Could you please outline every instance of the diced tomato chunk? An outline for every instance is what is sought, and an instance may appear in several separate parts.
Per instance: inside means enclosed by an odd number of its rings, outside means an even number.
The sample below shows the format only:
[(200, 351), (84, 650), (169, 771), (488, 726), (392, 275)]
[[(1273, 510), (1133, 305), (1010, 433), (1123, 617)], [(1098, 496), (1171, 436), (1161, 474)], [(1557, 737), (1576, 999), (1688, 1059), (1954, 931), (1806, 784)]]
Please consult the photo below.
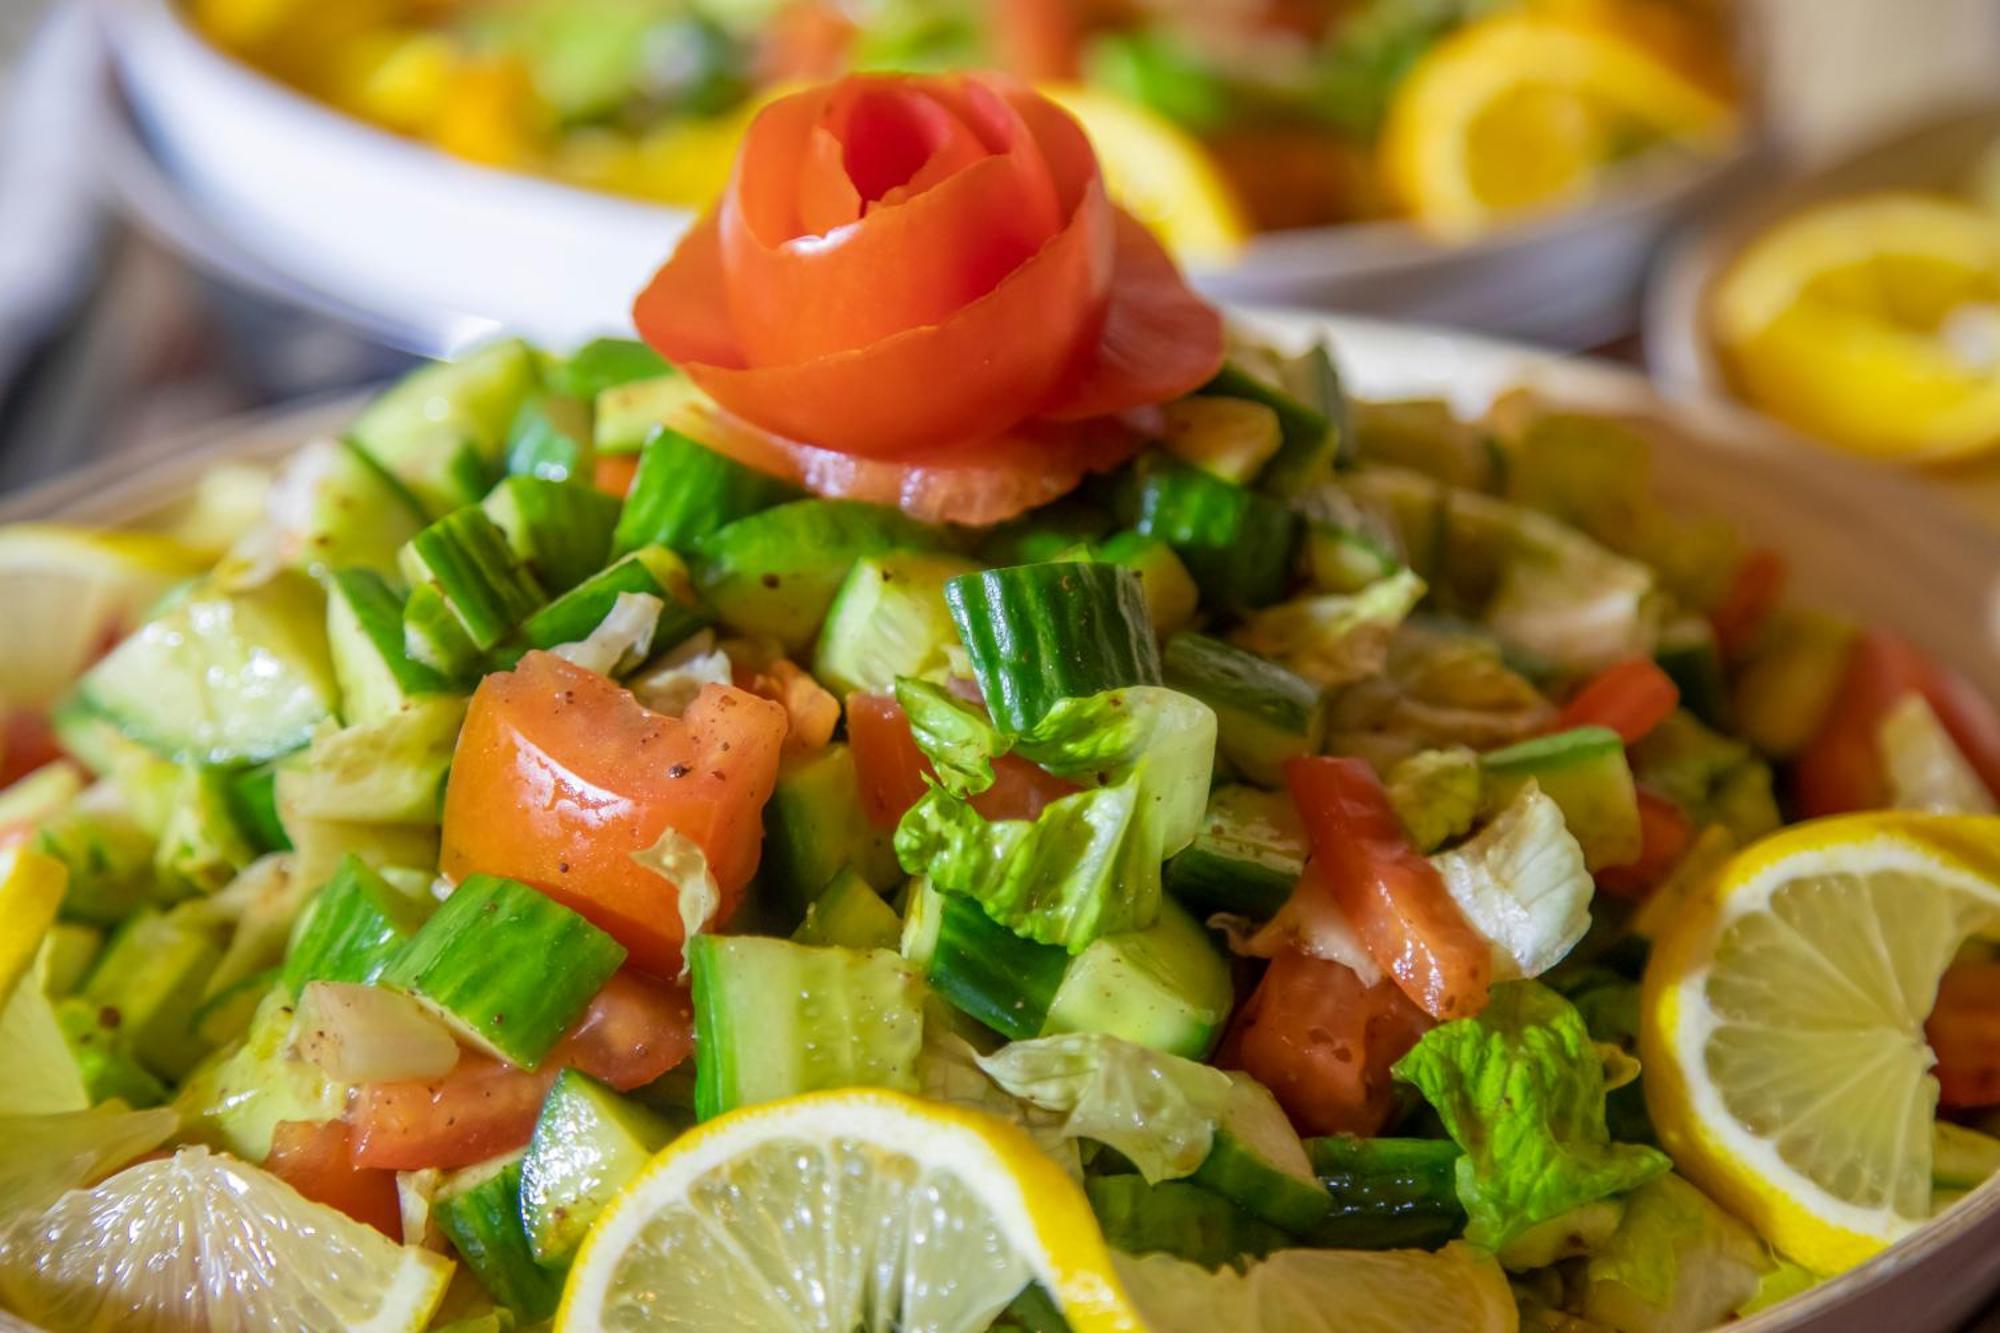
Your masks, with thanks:
[(1781, 601), (1788, 578), (1788, 568), (1782, 556), (1767, 547), (1748, 552), (1739, 566), (1729, 588), (1709, 616), (1719, 649), (1725, 660), (1735, 661), (1748, 652), (1760, 630)]
[[(848, 736), (867, 817), (878, 828), (893, 829), (910, 807), (923, 797), (936, 771), (914, 741), (907, 716), (893, 696), (855, 693), (847, 697)], [(1079, 786), (1010, 753), (994, 760), (994, 785), (970, 799), (975, 810), (988, 820), (1035, 819), (1049, 803), (1082, 790)]]
[(701, 847), (722, 899), (717, 922), (727, 922), (756, 868), (762, 841), (761, 811), (774, 786), (787, 721), (783, 707), (729, 686), (706, 686), (680, 719), (653, 712), (608, 679), (548, 653), (531, 652), (511, 671), (486, 676), (475, 693), (459, 738), (444, 803), (442, 869), (454, 881), (482, 871), (525, 881), (582, 914), (620, 940), (637, 966), (661, 975), (679, 974), (683, 933), (675, 885), (635, 859), (672, 829)]
[(273, 1132), (271, 1151), (263, 1166), (305, 1197), (334, 1208), (398, 1241), (402, 1240), (400, 1204), (394, 1172), (380, 1167), (356, 1165), (351, 1158), (350, 1125), (337, 1120), (322, 1123), (289, 1121), (279, 1123)]
[(429, 1082), (415, 1080), (369, 1084), (355, 1089), (347, 1114), (353, 1132), (350, 1159), (355, 1166), (412, 1171), (428, 1167), (451, 1169), (469, 1166), (527, 1144), (543, 1100), (559, 1071), (552, 1062), (531, 1073), (484, 1055), (466, 1053), (449, 1074)]
[(0, 788), (4, 788), (49, 763), (63, 757), (64, 753), (46, 714), (36, 709), (19, 708), (4, 712), (4, 722), (0, 722)]
[(1926, 1035), (1937, 1061), (1934, 1071), (1939, 1081), (1941, 1105), (1966, 1109), (2000, 1104), (2000, 961), (1979, 961), (1955, 963), (1943, 976), (1935, 1004), (1926, 1024)]
[(666, 983), (623, 969), (595, 996), (583, 1016), (547, 1057), (546, 1064), (572, 1066), (621, 1091), (648, 1084), (677, 1066), (693, 1052), (693, 1021), (690, 997), (685, 986)]
[(1411, 845), (1379, 779), (1363, 760), (1308, 755), (1287, 761), (1284, 773), (1303, 821), (1319, 873), (1303, 877), (1297, 892), (1330, 892), (1374, 960), (1417, 1006), (1440, 1020), (1476, 1014), (1486, 1003), (1492, 969), (1492, 946), (1469, 925), (1449, 894), (1437, 869)]
[(1391, 1067), (1430, 1026), (1429, 1020), (1391, 980), (1368, 986), (1347, 965), (1288, 952), (1275, 957), (1255, 991), (1237, 1015), (1219, 1062), (1240, 1068), (1269, 1088), (1300, 1132), (1306, 1135), (1345, 1133), (1371, 1135), (1380, 1132), (1394, 1107)]
[(592, 481), (596, 489), (622, 499), (628, 494), (635, 478), (639, 460), (638, 453), (602, 455), (596, 458), (593, 465)]
[(1647, 658), (1634, 658), (1608, 667), (1588, 682), (1563, 708), (1552, 732), (1588, 726), (1605, 727), (1618, 733), (1628, 746), (1639, 742), (1671, 714), (1679, 704), (1679, 688), (1658, 664)]

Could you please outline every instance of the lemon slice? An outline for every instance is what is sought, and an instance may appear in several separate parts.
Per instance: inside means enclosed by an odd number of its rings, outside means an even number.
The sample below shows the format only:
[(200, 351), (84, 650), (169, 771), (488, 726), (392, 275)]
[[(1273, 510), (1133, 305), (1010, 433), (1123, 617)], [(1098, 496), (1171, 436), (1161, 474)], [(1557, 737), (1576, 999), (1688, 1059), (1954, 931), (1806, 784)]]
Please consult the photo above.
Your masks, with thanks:
[(0, 603), (7, 611), (8, 648), (0, 657), (0, 707), (45, 705), (65, 689), (107, 642), (131, 629), (145, 609), (172, 585), (203, 568), (200, 555), (167, 538), (142, 533), (112, 533), (48, 524), (19, 524), (0, 527)]
[(1963, 941), (2000, 923), (2000, 819), (1874, 813), (1802, 825), (1769, 838), (1733, 858), (1657, 940), (1645, 977), (1641, 1039), (1648, 1105), (1662, 1141), (1681, 1171), (1755, 1226), (1785, 1254), (1820, 1273), (1833, 1273), (1859, 1263), (1917, 1227), (1930, 1216), (1932, 1132), (1938, 1089), (1923, 1031), (1942, 974)]
[(97, 1108), (54, 1115), (17, 1115), (0, 1117), (0, 1226), (47, 1208), (67, 1191), (87, 1185), (165, 1142), (178, 1128), (178, 1115), (167, 1107), (133, 1111), (114, 1101)]
[(1587, 194), (1600, 173), (1631, 145), (1663, 139), (1710, 141), (1727, 133), (1734, 119), (1727, 102), (1636, 41), (1597, 23), (1558, 14), (1519, 11), (1469, 24), (1441, 41), (1420, 59), (1392, 96), (1379, 148), (1385, 180), (1413, 218), (1445, 237), (1468, 237), (1507, 213), (1571, 203)]
[(130, 1333), (192, 1329), (278, 1329), (417, 1330), (425, 1327), (451, 1276), (452, 1264), (428, 1250), (396, 1244), (372, 1228), (302, 1196), (273, 1175), (195, 1146), (168, 1158), (136, 1164), (89, 1190), (68, 1192), (38, 1217), (9, 1233), (0, 1260), (0, 1293), (9, 1309), (53, 1329), (120, 1329)]
[(1710, 331), (1740, 392), (1758, 407), (1828, 442), (1877, 457), (1952, 458), (2000, 443), (2000, 220), (1972, 205), (1945, 198), (1899, 192), (1853, 198), (1807, 210), (1764, 232), (1739, 255), (1710, 292)]
[(1214, 1272), (1163, 1254), (1117, 1259), (1118, 1271), (1154, 1333), (1404, 1333), (1512, 1333), (1518, 1325), (1517, 1305), (1504, 1273), (1491, 1255), (1456, 1241), (1438, 1252), (1306, 1250), (1281, 1251), (1239, 1273), (1227, 1268)]
[(27, 975), (55, 917), (67, 887), (68, 873), (62, 861), (18, 843), (0, 849), (0, 995), (11, 996), (18, 983)]
[(665, 1148), (613, 1202), (590, 1232), (572, 1270), (557, 1324), (561, 1331), (664, 1326), (689, 1331), (779, 1328), (845, 1333), (853, 1329), (982, 1330), (1030, 1279), (1047, 1289), (1076, 1333), (1144, 1328), (1126, 1301), (1087, 1201), (1073, 1180), (1018, 1128), (984, 1114), (878, 1090), (842, 1090), (768, 1103), (710, 1120)]
[(1230, 261), (1252, 233), (1246, 208), (1212, 154), (1197, 139), (1160, 115), (1125, 99), (1071, 84), (1039, 89), (1078, 121), (1095, 148), (1110, 198), (1141, 221), (1182, 261), (1218, 265)]

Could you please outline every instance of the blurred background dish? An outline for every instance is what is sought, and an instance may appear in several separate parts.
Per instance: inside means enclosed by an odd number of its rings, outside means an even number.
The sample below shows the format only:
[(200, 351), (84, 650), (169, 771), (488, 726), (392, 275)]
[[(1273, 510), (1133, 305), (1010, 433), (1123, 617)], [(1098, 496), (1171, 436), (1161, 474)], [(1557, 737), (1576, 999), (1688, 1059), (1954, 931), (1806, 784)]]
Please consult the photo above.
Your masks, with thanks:
[(1675, 248), (1652, 292), (1646, 320), (1649, 361), (1667, 389), (1728, 393), (1826, 444), (1863, 455), (1916, 465), (1990, 520), (2000, 518), (2000, 295), (2000, 105), (1985, 104), (1930, 119), (1798, 174), (1720, 213)]
[(1171, 241), (1218, 296), (1397, 313), (1582, 346), (1617, 335), (1630, 317), (1641, 270), (1667, 223), (1718, 186), (1742, 154), (1747, 114), (1737, 87), (1734, 24), (1707, 0), (1371, 0), (1362, 6), (1243, 0), (1217, 5), (1056, 0), (877, 0), (865, 6), (625, 0), (381, 1), (335, 6), (215, 0), (104, 0), (128, 108), (116, 109), (132, 169), (148, 169), (230, 248), (439, 352), (499, 323), (561, 344), (603, 330), (694, 210), (715, 194), (743, 123), (774, 86), (834, 66), (928, 67), (975, 59), (1049, 77), (1104, 150), (1114, 191)]

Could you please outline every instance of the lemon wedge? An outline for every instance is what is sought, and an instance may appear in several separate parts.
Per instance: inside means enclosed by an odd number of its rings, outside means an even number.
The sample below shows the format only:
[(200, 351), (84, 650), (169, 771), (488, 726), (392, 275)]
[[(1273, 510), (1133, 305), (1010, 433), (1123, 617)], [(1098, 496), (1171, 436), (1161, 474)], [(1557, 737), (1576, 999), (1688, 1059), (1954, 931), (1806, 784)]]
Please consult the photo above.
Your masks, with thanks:
[(1475, 234), (1507, 214), (1568, 204), (1587, 195), (1600, 173), (1634, 146), (1659, 140), (1713, 141), (1727, 134), (1734, 121), (1729, 103), (1644, 45), (1601, 23), (1561, 12), (1508, 12), (1467, 25), (1441, 41), (1421, 58), (1393, 94), (1378, 151), (1387, 185), (1415, 220), (1433, 232), (1453, 239)]
[(2000, 924), (2000, 819), (1873, 813), (1794, 826), (1736, 855), (1684, 907), (1657, 941), (1645, 976), (1641, 1041), (1648, 1105), (1661, 1140), (1681, 1171), (1755, 1226), (1786, 1255), (1818, 1273), (1834, 1273), (1864, 1261), (1931, 1216), (1932, 1132), (1938, 1089), (1923, 1029), (1943, 973), (1961, 943)]
[(1032, 1279), (1051, 1295), (1076, 1333), (1145, 1328), (1126, 1298), (1087, 1200), (1075, 1182), (1020, 1129), (984, 1114), (886, 1091), (854, 1089), (808, 1095), (748, 1108), (707, 1122), (669, 1145), (615, 1198), (587, 1236), (568, 1281), (556, 1327), (571, 1332), (658, 1324), (684, 1330), (909, 1328), (982, 1329)]
[(1456, 1241), (1438, 1252), (1400, 1251), (1285, 1250), (1249, 1264), (1241, 1274), (1227, 1267), (1214, 1272), (1164, 1254), (1118, 1258), (1117, 1269), (1154, 1333), (1398, 1333), (1419, 1328), (1427, 1333), (1513, 1333), (1519, 1322), (1516, 1302), (1503, 1270), (1489, 1254)]
[(200, 571), (205, 563), (200, 554), (170, 539), (137, 532), (114, 533), (50, 524), (26, 523), (0, 527), (0, 605), (8, 610), (8, 649), (0, 655), (0, 708), (43, 706), (66, 688), (106, 643), (132, 628), (146, 608), (173, 584)]
[(35, 1219), (9, 1232), (0, 1259), (0, 1294), (8, 1308), (51, 1329), (117, 1329), (137, 1333), (192, 1329), (343, 1329), (376, 1333), (424, 1329), (443, 1295), (454, 1266), (436, 1253), (401, 1244), (323, 1204), (307, 1200), (274, 1176), (223, 1155), (192, 1146), (169, 1158), (132, 1165), (92, 1189), (67, 1192)]
[(1145, 224), (1179, 260), (1198, 264), (1220, 264), (1231, 260), (1252, 234), (1246, 208), (1213, 155), (1198, 140), (1164, 117), (1128, 100), (1080, 86), (1056, 85), (1039, 89), (1078, 121), (1095, 148), (1110, 198)]
[(160, 1107), (132, 1111), (114, 1100), (92, 1109), (57, 1114), (0, 1116), (0, 1227), (47, 1208), (70, 1189), (81, 1188), (165, 1142), (179, 1126), (176, 1112)]
[(16, 986), (28, 975), (43, 941), (54, 921), (68, 884), (68, 869), (56, 858), (18, 843), (0, 849), (0, 996), (11, 996)]
[(1941, 197), (1895, 192), (1848, 199), (1806, 210), (1775, 226), (1748, 245), (1711, 289), (1708, 311), (1711, 334), (1740, 392), (1753, 404), (1821, 439), (1871, 456), (1944, 460), (2000, 444), (2000, 219), (1972, 205)]

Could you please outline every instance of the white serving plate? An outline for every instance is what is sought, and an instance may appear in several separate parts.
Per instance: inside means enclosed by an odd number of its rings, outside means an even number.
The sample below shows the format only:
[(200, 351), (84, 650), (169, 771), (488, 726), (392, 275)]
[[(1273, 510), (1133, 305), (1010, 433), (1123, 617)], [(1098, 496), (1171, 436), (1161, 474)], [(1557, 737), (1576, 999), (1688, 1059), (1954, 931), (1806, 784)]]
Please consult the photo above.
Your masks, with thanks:
[[(1352, 391), (1364, 399), (1441, 395), (1472, 411), (1511, 387), (1526, 386), (1557, 403), (1657, 422), (1672, 434), (1655, 455), (1655, 486), (1669, 503), (1725, 517), (1790, 560), (1801, 596), (1905, 634), (1964, 673), (1992, 698), (2000, 690), (2000, 536), (1937, 505), (1930, 493), (1897, 474), (1811, 450), (1760, 418), (1711, 400), (1666, 401), (1630, 370), (1478, 338), (1360, 320), (1276, 312), (1250, 312), (1242, 318), (1276, 340), (1300, 346), (1326, 338)], [(1943, 1219), (1869, 1263), (1776, 1310), (1731, 1326), (1732, 1333), (1949, 1333), (2000, 1288), (2000, 1180), (1980, 1188)], [(118, 460), (0, 504), (0, 522), (44, 518), (102, 524), (141, 523), (186, 496), (205, 468), (225, 459), (275, 459), (302, 441), (340, 429), (365, 400), (345, 398), (227, 423), (146, 458)]]
[[(185, 23), (170, 0), (93, 0), (104, 20), (132, 123), (115, 107), (112, 137), (145, 142), (121, 145), (110, 162), (121, 193), (145, 215), (161, 209), (180, 216), (156, 227), (211, 264), (250, 263), (303, 289), (307, 298), (441, 352), (502, 326), (560, 345), (619, 328), (631, 301), (691, 219), (686, 213), (461, 162), (329, 110), (215, 50)], [(1386, 222), (1268, 234), (1254, 240), (1236, 264), (1193, 274), (1198, 283), (1221, 299), (1347, 309), (1506, 333), (1566, 346), (1601, 344), (1632, 326), (1644, 269), (1671, 223), (1713, 197), (1748, 165), (1748, 152), (1717, 161), (1650, 160), (1591, 205), (1505, 228), (1466, 246), (1441, 245), (1403, 223)]]

